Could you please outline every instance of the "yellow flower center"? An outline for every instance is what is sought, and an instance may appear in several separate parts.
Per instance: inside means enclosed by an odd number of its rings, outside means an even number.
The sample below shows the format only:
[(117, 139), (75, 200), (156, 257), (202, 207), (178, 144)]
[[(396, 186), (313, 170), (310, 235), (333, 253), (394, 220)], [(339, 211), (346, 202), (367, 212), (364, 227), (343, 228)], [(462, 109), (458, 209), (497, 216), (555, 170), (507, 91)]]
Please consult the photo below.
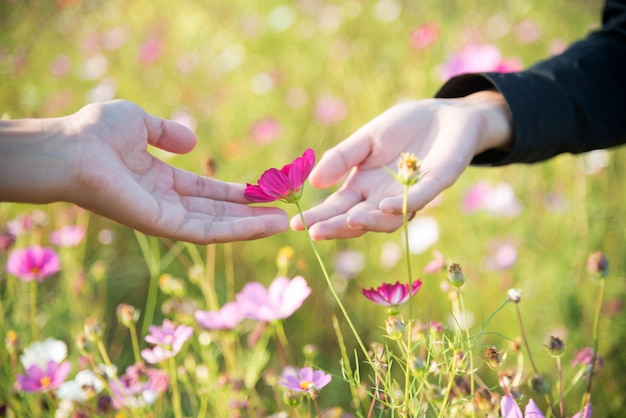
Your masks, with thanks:
[(42, 388), (46, 388), (47, 387), (51, 384), (51, 380), (50, 377), (46, 376), (45, 376), (41, 378), (39, 383)]
[(31, 273), (36, 275), (40, 273), (40, 268), (38, 267), (34, 266), (30, 268), (30, 271)]
[(304, 390), (308, 390), (310, 385), (314, 384), (312, 383), (314, 382), (304, 380), (300, 382), (300, 388)]

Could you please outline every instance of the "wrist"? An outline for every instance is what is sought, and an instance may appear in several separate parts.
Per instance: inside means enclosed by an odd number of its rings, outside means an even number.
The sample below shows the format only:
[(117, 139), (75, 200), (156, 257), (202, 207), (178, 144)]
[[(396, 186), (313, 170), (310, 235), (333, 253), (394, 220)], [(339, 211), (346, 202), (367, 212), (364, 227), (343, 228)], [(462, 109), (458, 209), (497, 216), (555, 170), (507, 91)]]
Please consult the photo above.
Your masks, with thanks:
[(491, 150), (496, 150), (505, 152), (511, 150), (514, 144), (514, 139), (512, 115), (507, 103), (501, 93), (491, 90), (484, 90), (469, 95), (462, 98), (454, 99), (476, 111), (484, 121), (484, 131), (479, 140), (476, 154)]
[(0, 201), (9, 201), (27, 203), (50, 203), (56, 201), (66, 200), (67, 191), (71, 182), (72, 158), (71, 140), (65, 132), (67, 118), (52, 118), (48, 119), (22, 119), (6, 121), (0, 121)]

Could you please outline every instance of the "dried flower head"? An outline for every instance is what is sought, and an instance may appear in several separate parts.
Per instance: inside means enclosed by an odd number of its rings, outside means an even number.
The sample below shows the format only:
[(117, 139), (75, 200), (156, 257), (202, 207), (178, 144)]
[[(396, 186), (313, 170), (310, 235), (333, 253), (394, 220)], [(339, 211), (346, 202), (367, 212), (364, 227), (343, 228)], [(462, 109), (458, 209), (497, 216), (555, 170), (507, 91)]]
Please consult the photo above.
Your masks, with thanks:
[(589, 255), (587, 262), (587, 270), (592, 274), (604, 277), (608, 274), (608, 270), (609, 268), (608, 264), (608, 260), (603, 252), (598, 251)]
[(487, 364), (490, 368), (494, 370), (498, 370), (502, 364), (502, 360), (501, 357), (500, 352), (497, 351), (496, 347), (488, 347), (485, 353), (485, 360)]
[(565, 345), (564, 343), (559, 337), (555, 336), (551, 336), (550, 339), (548, 347), (552, 356), (557, 357), (558, 357), (562, 356), (565, 350)]
[(465, 282), (465, 277), (462, 270), (461, 265), (454, 263), (449, 266), (448, 271), (448, 277), (451, 284), (455, 287), (461, 287)]
[(418, 159), (416, 155), (412, 153), (408, 153), (404, 152), (406, 153), (402, 153), (398, 161), (398, 177), (399, 182), (405, 185), (411, 185), (415, 184), (419, 181), (420, 175), (420, 170), (421, 166)]

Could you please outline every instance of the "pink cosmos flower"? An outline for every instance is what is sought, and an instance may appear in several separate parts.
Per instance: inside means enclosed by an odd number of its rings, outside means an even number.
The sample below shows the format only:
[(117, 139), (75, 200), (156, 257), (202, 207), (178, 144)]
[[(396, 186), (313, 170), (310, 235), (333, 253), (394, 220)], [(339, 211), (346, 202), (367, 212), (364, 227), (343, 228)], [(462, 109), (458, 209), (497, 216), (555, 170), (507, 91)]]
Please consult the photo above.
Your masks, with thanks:
[(84, 227), (80, 226), (69, 225), (65, 225), (59, 229), (51, 232), (49, 235), (49, 239), (51, 243), (55, 245), (60, 247), (64, 247), (68, 248), (77, 246), (83, 239), (86, 232)]
[(162, 39), (154, 37), (145, 41), (141, 46), (139, 54), (139, 60), (141, 64), (152, 64), (159, 60), (164, 50), (164, 43)]
[(434, 23), (427, 23), (412, 31), (410, 35), (410, 41), (411, 47), (415, 50), (424, 50), (429, 46), (436, 41), (439, 35), (439, 30), (438, 26)]
[[(503, 418), (544, 418), (544, 415), (534, 401), (530, 399), (523, 413), (511, 395), (506, 395), (501, 398), (501, 414)], [(583, 408), (583, 410), (575, 414), (572, 418), (591, 418), (591, 404), (589, 404)]]
[(7, 262), (6, 268), (8, 272), (18, 277), (24, 281), (29, 281), (36, 280), (40, 283), (46, 278), (56, 273), (60, 270), (60, 260), (56, 252), (52, 248), (38, 246), (34, 246), (23, 249), (16, 250), (11, 253)]
[(440, 271), (445, 268), (446, 264), (446, 258), (442, 253), (438, 251), (433, 251), (433, 259), (429, 262), (428, 262), (424, 268), (424, 273), (435, 273)]
[(145, 337), (146, 342), (156, 345), (153, 347), (142, 350), (141, 355), (148, 363), (154, 364), (174, 356), (180, 351), (183, 345), (191, 336), (193, 332), (193, 328), (183, 325), (178, 326), (171, 321), (166, 319), (161, 327), (150, 325), (150, 334)]
[(272, 201), (282, 200), (288, 203), (296, 203), (301, 197), (303, 184), (309, 175), (315, 163), (315, 155), (313, 149), (307, 149), (302, 156), (297, 158), (291, 163), (286, 165), (279, 170), (275, 168), (271, 168), (263, 173), (258, 181), (258, 185), (247, 184), (244, 195), (249, 201), (259, 203), (274, 202)]
[(518, 60), (512, 59), (507, 60), (503, 58), (499, 49), (495, 45), (489, 44), (484, 45), (469, 45), (462, 49), (460, 52), (450, 56), (446, 62), (439, 68), (440, 76), (444, 81), (454, 76), (465, 73), (486, 72), (508, 72), (520, 70), (522, 66)]
[(273, 118), (268, 117), (263, 119), (262, 119), (255, 122), (250, 129), (250, 136), (252, 140), (256, 143), (263, 144), (268, 144), (275, 141), (280, 137), (281, 133), (281, 126), (279, 121)]
[(111, 389), (113, 406), (118, 410), (123, 407), (127, 407), (132, 409), (139, 408), (143, 408), (151, 405), (155, 402), (159, 395), (167, 390), (169, 383), (169, 375), (165, 372), (161, 370), (148, 368), (142, 363), (138, 363), (127, 368), (125, 374), (118, 379), (113, 379), (108, 383)]
[(218, 329), (225, 330), (234, 328), (238, 324), (239, 324), (244, 317), (244, 311), (236, 302), (228, 302), (222, 306), (222, 308), (218, 311), (199, 311), (195, 312), (195, 319), (203, 328), (210, 329)]
[(246, 317), (257, 320), (266, 322), (283, 319), (292, 315), (302, 304), (305, 299), (310, 295), (311, 291), (303, 277), (298, 276), (290, 280), (286, 277), (276, 277), (267, 290), (261, 283), (255, 282), (247, 283), (241, 291), (236, 297), (237, 304), (245, 313)]
[(71, 369), (71, 364), (67, 362), (58, 363), (51, 359), (43, 370), (36, 363), (26, 369), (26, 374), (18, 374), (16, 377), (16, 383), (17, 389), (26, 392), (46, 392), (58, 388), (66, 379)]
[(419, 279), (412, 283), (412, 288), (410, 293), (409, 290), (409, 284), (401, 284), (399, 281), (394, 284), (384, 283), (376, 289), (374, 288), (366, 289), (362, 289), (363, 295), (370, 300), (380, 305), (388, 307), (394, 307), (406, 303), (409, 299), (409, 298), (417, 293), (421, 287), (422, 281)]
[(278, 383), (282, 386), (290, 390), (298, 392), (307, 392), (314, 400), (319, 393), (319, 391), (331, 381), (331, 376), (319, 370), (314, 371), (311, 367), (307, 367), (300, 369), (298, 369), (288, 366), (283, 371), (282, 378)]
[(328, 95), (320, 98), (317, 102), (315, 108), (315, 119), (323, 125), (331, 125), (341, 121), (346, 117), (348, 112), (346, 104), (338, 98)]

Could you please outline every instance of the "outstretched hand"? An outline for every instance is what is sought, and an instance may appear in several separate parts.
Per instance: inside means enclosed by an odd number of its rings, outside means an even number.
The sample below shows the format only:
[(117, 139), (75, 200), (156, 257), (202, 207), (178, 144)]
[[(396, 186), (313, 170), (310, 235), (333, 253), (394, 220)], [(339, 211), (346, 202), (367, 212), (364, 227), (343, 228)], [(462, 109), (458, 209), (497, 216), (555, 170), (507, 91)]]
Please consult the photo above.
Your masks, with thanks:
[(148, 153), (148, 144), (170, 152), (187, 153), (196, 145), (196, 136), (182, 125), (150, 115), (134, 104), (126, 101), (114, 101), (109, 103), (88, 105), (69, 118), (72, 122), (68, 135), (76, 138), (77, 152), (72, 163), (75, 168), (71, 175), (73, 182), (66, 199), (80, 206), (144, 233), (202, 244), (260, 238), (287, 229), (287, 214), (278, 208), (248, 206), (244, 194), (244, 185), (224, 182), (196, 175), (169, 165)]
[[(461, 99), (433, 99), (402, 104), (391, 108), (362, 127), (347, 139), (325, 153), (309, 177), (310, 183), (317, 188), (325, 188), (334, 184), (347, 175), (342, 185), (321, 204), (305, 212), (304, 217), (314, 240), (357, 237), (368, 231), (391, 232), (401, 227), (404, 186), (398, 183), (385, 167), (395, 170), (398, 159), (403, 152), (414, 153), (421, 162), (423, 174), (420, 181), (409, 189), (407, 210), (409, 214), (418, 211), (445, 189), (455, 182), (476, 154), (492, 148), (507, 148), (511, 140), (511, 121), (507, 105), (500, 94), (492, 91), (483, 91)], [(303, 225), (299, 217), (293, 217), (290, 226), (296, 230), (303, 230)]]

